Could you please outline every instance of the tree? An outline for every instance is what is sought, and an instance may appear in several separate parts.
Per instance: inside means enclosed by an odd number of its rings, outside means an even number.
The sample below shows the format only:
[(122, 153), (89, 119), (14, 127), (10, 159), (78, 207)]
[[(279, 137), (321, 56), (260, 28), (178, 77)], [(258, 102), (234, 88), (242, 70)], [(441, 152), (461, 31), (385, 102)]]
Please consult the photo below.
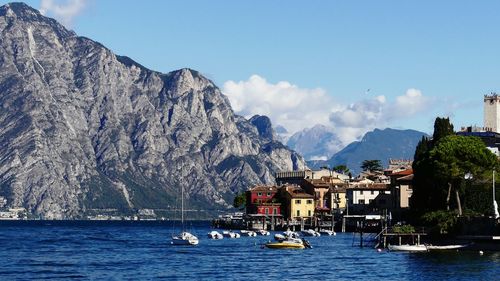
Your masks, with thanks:
[(245, 192), (243, 192), (236, 195), (233, 201), (233, 207), (237, 208), (238, 209), (242, 209), (246, 207), (246, 196)]
[(458, 211), (462, 216), (462, 210), (460, 198), (460, 193), (465, 193), (459, 188), (463, 187), (463, 183), (466, 175), (480, 176), (487, 171), (490, 171), (498, 165), (497, 157), (490, 151), (486, 147), (484, 143), (478, 137), (471, 137), (451, 135), (443, 137), (430, 152), (429, 156), (432, 162), (433, 170), (436, 176), (446, 182), (447, 188), (446, 206), (448, 211), (450, 208), (450, 197), (453, 191), (455, 192)]
[(384, 170), (382, 168), (381, 161), (379, 160), (364, 160), (361, 165), (362, 170), (364, 171), (368, 171), (372, 172), (376, 171), (380, 171)]
[(449, 118), (443, 118), (437, 117), (435, 120), (434, 127), (433, 140), (433, 144), (435, 144), (441, 139), (449, 135), (454, 135), (454, 130), (453, 125), (450, 121)]
[(337, 165), (332, 168), (332, 170), (343, 174), (348, 174), (350, 172), (349, 168), (345, 165)]

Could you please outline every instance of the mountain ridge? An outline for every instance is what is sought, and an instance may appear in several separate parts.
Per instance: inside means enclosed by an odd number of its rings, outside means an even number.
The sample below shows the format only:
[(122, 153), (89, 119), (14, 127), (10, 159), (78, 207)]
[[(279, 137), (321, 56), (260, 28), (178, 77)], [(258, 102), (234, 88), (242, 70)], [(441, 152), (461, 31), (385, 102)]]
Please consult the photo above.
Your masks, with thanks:
[(425, 133), (409, 129), (402, 130), (387, 128), (383, 129), (374, 129), (373, 131), (366, 133), (360, 141), (356, 141), (348, 145), (326, 161), (308, 161), (307, 163), (310, 168), (319, 168), (323, 166), (333, 167), (337, 165), (347, 165), (350, 170), (355, 174), (361, 173), (361, 163), (365, 160), (381, 160), (382, 166), (387, 167), (389, 159), (413, 159), (416, 146), (423, 136), (428, 136)]
[(234, 114), (229, 102), (216, 85), (197, 71), (185, 68), (164, 74), (148, 69), (126, 56), (118, 56), (98, 42), (77, 35), (52, 19), (43, 16), (36, 10), (22, 3), (13, 3), (0, 6), (0, 105), (3, 109), (0, 114), (0, 196), (7, 198), (9, 207), (24, 207), (32, 214), (54, 219), (79, 217), (97, 210), (110, 209), (126, 212), (144, 208), (161, 209), (175, 209), (175, 201), (181, 187), (186, 190), (186, 201), (199, 209), (224, 209), (229, 207), (234, 194), (254, 184), (272, 183), (274, 171), (304, 168), (304, 162), (301, 156), (275, 141), (261, 137), (256, 127), (243, 117)]

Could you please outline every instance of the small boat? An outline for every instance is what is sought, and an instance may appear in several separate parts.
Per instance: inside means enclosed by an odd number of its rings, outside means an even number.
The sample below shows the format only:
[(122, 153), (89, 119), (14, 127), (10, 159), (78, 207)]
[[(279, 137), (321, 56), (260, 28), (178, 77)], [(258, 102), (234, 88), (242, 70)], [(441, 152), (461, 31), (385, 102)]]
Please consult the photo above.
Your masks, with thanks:
[(427, 251), (427, 249), (426, 245), (423, 244), (419, 245), (412, 245), (406, 244), (404, 245), (388, 245), (388, 249), (391, 251), (398, 251), (417, 252), (422, 252)]
[(284, 232), (283, 231), (283, 235), (286, 237), (295, 238), (300, 238), (300, 234), (296, 232), (288, 230)]
[(240, 235), (241, 234), (237, 233), (230, 231), (223, 231), (223, 235), (224, 237), (233, 238), (240, 238)]
[(469, 246), (469, 244), (465, 244), (461, 245), (462, 244), (452, 245), (432, 245), (428, 244), (430, 245), (426, 245), (427, 249), (430, 251), (450, 250), (455, 250), (464, 248), (468, 246)]
[(315, 231), (311, 229), (306, 229), (308, 230), (303, 230), (302, 233), (304, 236), (315, 236), (317, 237), (321, 235), (320, 233)]
[(253, 231), (247, 230), (241, 230), (240, 232), (242, 236), (246, 236), (253, 237), (257, 236), (257, 233)]
[(287, 239), (281, 241), (275, 242), (269, 242), (264, 245), (268, 248), (275, 249), (297, 249), (312, 248), (308, 241), (304, 239), (291, 238), (287, 238)]
[(257, 234), (261, 235), (266, 236), (270, 235), (270, 232), (265, 230), (257, 230), (257, 232), (256, 230)]
[(337, 234), (333, 231), (324, 229), (325, 230), (320, 230), (319, 233), (322, 234), (330, 236), (334, 236)]
[(171, 245), (197, 245), (200, 243), (199, 242), (198, 238), (194, 235), (188, 232), (182, 232), (180, 235), (172, 237)]
[(183, 198), (184, 194), (184, 190), (185, 189), (181, 188), (181, 222), (183, 231), (179, 234), (175, 236), (172, 236), (171, 244), (174, 245), (198, 245), (199, 241), (197, 237), (189, 232), (185, 230), (184, 219), (184, 203)]
[(212, 231), (208, 233), (208, 237), (212, 239), (223, 239), (223, 235), (220, 233), (216, 231)]
[(286, 239), (286, 236), (282, 234), (277, 233), (277, 234), (274, 235), (274, 239), (278, 241), (282, 241)]

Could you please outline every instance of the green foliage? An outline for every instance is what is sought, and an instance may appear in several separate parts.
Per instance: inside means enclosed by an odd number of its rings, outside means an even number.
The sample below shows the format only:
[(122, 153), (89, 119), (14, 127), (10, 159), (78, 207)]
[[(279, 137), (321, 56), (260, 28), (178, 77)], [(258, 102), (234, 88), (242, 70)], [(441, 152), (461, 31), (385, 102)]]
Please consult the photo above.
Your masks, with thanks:
[(415, 232), (415, 228), (411, 225), (396, 225), (398, 226), (393, 226), (392, 231), (395, 233), (413, 233)]
[[(416, 148), (413, 165), (414, 177), (413, 193), (410, 204), (413, 212), (419, 214), (432, 211), (444, 210), (448, 207), (452, 208), (457, 207), (459, 202), (456, 198), (457, 191), (460, 198), (464, 198), (463, 207), (467, 209), (477, 211), (485, 209), (483, 200), (476, 200), (471, 187), (476, 183), (488, 181), (492, 170), (498, 166), (498, 158), (488, 150), (483, 142), (476, 137), (457, 136), (453, 134), (453, 127), (448, 118), (437, 118), (435, 124), (434, 139), (422, 138)], [(472, 179), (465, 180), (465, 174), (472, 174)], [(450, 196), (450, 200), (446, 199)]]
[(364, 160), (361, 165), (362, 170), (364, 171), (368, 171), (372, 172), (377, 171), (382, 171), (382, 165), (380, 160)]
[(246, 196), (245, 192), (244, 192), (237, 194), (233, 201), (233, 206), (236, 208), (241, 209), (245, 208), (246, 204)]
[(437, 143), (440, 139), (450, 135), (454, 135), (454, 130), (453, 126), (450, 121), (449, 118), (443, 118), (437, 117), (435, 120), (434, 126), (433, 141), (435, 143)]
[(350, 172), (349, 168), (345, 165), (338, 165), (334, 167), (333, 166), (332, 170), (340, 173), (347, 174)]
[(428, 212), (422, 216), (422, 220), (428, 225), (434, 226), (432, 227), (431, 232), (442, 234), (447, 234), (452, 232), (455, 227), (457, 223), (458, 218), (457, 213), (453, 211), (448, 211), (440, 210), (438, 211)]

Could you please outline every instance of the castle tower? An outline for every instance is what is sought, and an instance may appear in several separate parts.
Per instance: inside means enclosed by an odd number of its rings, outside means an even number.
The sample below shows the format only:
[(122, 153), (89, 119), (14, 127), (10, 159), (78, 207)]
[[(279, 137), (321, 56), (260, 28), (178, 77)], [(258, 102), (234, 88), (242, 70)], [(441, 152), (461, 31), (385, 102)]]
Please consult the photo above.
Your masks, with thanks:
[(484, 95), (484, 126), (487, 131), (500, 132), (500, 97), (495, 93), (491, 93), (491, 95)]

